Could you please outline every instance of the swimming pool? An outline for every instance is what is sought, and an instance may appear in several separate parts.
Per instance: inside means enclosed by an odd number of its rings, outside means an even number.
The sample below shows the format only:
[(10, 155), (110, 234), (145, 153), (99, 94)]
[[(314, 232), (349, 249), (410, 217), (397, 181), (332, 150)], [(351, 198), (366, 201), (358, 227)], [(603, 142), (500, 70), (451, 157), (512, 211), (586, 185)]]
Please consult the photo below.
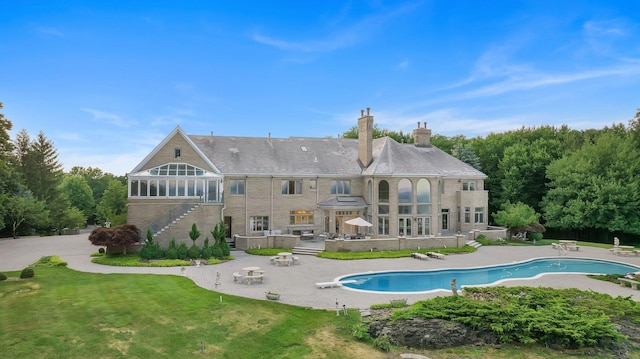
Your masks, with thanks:
[(622, 274), (640, 271), (639, 267), (616, 262), (594, 259), (568, 258), (539, 258), (520, 262), (494, 266), (416, 271), (395, 271), (371, 272), (344, 276), (336, 279), (341, 282), (344, 287), (355, 290), (377, 292), (423, 292), (437, 290), (450, 290), (451, 279), (455, 278), (457, 282), (457, 287), (495, 284), (507, 280), (534, 278), (546, 274), (560, 273), (589, 274)]

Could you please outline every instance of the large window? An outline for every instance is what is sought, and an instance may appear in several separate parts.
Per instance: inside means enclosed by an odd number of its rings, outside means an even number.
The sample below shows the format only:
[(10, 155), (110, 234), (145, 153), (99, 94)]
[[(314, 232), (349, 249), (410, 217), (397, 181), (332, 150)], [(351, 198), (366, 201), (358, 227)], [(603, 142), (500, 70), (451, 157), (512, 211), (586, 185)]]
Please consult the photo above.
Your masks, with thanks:
[(302, 190), (302, 180), (283, 180), (281, 183), (282, 194), (285, 195), (292, 195), (301, 194)]
[(387, 181), (383, 180), (378, 183), (378, 234), (389, 234), (389, 217), (388, 219), (389, 211), (389, 185)]
[(484, 223), (484, 207), (475, 207), (474, 212), (474, 223)]
[(314, 224), (313, 216), (314, 212), (311, 210), (294, 210), (290, 211), (290, 225), (309, 224)]
[(350, 181), (348, 180), (332, 180), (331, 183), (331, 194), (338, 194), (349, 195), (350, 193)]
[(413, 197), (412, 184), (410, 180), (406, 179), (401, 179), (398, 184), (398, 215), (411, 215), (413, 212)]
[(378, 187), (378, 202), (381, 203), (388, 203), (389, 201), (389, 185), (387, 181), (383, 180), (379, 182)]
[(129, 197), (136, 197), (159, 198), (170, 198), (174, 197), (187, 198), (197, 198), (209, 202), (218, 202), (222, 194), (217, 191), (221, 182), (221, 177), (214, 173), (208, 172), (202, 169), (186, 163), (169, 163), (129, 175)]
[(417, 184), (417, 197), (416, 195), (417, 203), (417, 214), (431, 214), (430, 195), (430, 182), (426, 179), (420, 179)]
[(264, 231), (269, 230), (269, 217), (267, 216), (251, 216), (250, 219), (250, 231), (255, 232)]
[(243, 180), (231, 180), (230, 183), (230, 194), (233, 195), (244, 195), (245, 193), (245, 181)]

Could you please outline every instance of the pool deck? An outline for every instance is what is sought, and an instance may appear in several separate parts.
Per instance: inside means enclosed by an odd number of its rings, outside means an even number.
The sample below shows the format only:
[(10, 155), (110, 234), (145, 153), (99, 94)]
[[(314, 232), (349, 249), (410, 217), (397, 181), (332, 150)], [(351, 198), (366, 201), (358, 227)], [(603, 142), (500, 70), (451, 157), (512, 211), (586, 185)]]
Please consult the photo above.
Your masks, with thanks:
[[(340, 308), (344, 305), (348, 308), (367, 308), (372, 304), (387, 303), (392, 299), (407, 298), (409, 303), (437, 296), (451, 295), (451, 291), (441, 291), (414, 294), (368, 293), (337, 287), (320, 289), (314, 283), (332, 281), (338, 277), (350, 274), (389, 270), (422, 270), (446, 268), (463, 268), (510, 263), (540, 257), (559, 257), (559, 251), (549, 246), (485, 246), (470, 254), (447, 255), (444, 260), (435, 259), (419, 260), (413, 258), (358, 260), (343, 261), (323, 259), (312, 256), (300, 255), (301, 265), (277, 266), (270, 264), (269, 257), (249, 255), (242, 251), (232, 251), (234, 260), (218, 265), (186, 267), (184, 275), (203, 288), (218, 292), (222, 295), (232, 295), (265, 300), (265, 291), (281, 293), (279, 302), (299, 306), (335, 310), (337, 301)], [(90, 253), (96, 252), (96, 247), (91, 245), (85, 234), (67, 236), (45, 237), (29, 237), (17, 239), (0, 239), (0, 271), (19, 270), (47, 255), (57, 255), (67, 262), (69, 268), (79, 271), (97, 273), (109, 273), (182, 275), (180, 268), (111, 267), (91, 263)], [(501, 285), (508, 286), (522, 285), (591, 290), (617, 296), (630, 296), (635, 300), (640, 300), (640, 291), (610, 283), (591, 279), (581, 274), (551, 274), (536, 279), (504, 281)], [(614, 255), (606, 249), (581, 246), (579, 251), (571, 251), (566, 257), (602, 259), (615, 261), (640, 267), (640, 257), (622, 257)], [(242, 284), (233, 282), (233, 273), (249, 266), (260, 266), (265, 272), (264, 283)], [(219, 273), (219, 283), (215, 282)]]

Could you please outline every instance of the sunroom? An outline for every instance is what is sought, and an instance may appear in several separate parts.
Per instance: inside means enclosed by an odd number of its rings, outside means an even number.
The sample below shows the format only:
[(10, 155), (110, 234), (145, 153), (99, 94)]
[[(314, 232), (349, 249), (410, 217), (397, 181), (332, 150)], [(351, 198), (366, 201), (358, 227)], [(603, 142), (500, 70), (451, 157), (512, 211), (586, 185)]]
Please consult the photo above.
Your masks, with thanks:
[(169, 163), (128, 175), (128, 198), (151, 199), (155, 198), (172, 199), (199, 199), (200, 202), (206, 202), (213, 203), (222, 202), (222, 186), (223, 176), (186, 163)]

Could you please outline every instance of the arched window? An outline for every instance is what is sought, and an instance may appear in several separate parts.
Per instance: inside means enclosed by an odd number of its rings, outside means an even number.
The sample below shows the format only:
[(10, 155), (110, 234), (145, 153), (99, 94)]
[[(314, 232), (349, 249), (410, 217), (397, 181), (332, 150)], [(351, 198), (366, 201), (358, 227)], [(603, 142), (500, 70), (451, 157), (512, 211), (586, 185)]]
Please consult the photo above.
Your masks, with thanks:
[(383, 180), (379, 182), (378, 187), (378, 202), (381, 203), (388, 203), (389, 201), (389, 185), (387, 181)]
[(401, 179), (398, 184), (398, 215), (413, 215), (413, 195), (412, 184), (409, 179)]
[(417, 197), (416, 195), (417, 203), (417, 214), (427, 214), (431, 213), (430, 207), (431, 199), (431, 195), (430, 182), (426, 179), (423, 178), (418, 181), (417, 186)]
[(373, 187), (372, 182), (370, 179), (367, 184), (367, 199), (368, 203), (372, 203), (373, 201)]
[(410, 180), (406, 179), (401, 179), (398, 184), (398, 203), (409, 203), (409, 204), (413, 202), (412, 197), (412, 185)]
[(383, 180), (378, 183), (378, 220), (378, 234), (383, 235), (389, 235), (389, 182)]

